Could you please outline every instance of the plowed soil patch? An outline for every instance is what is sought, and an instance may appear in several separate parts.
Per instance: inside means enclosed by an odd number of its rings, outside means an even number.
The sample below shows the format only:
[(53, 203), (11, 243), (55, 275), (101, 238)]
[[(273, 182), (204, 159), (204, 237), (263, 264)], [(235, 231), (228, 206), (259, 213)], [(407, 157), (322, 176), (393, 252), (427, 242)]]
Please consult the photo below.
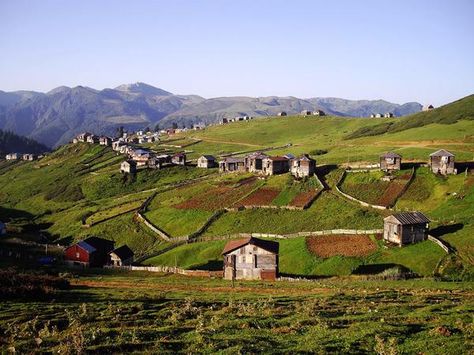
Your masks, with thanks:
[(261, 188), (251, 194), (243, 200), (238, 203), (238, 205), (245, 206), (266, 206), (271, 205), (272, 201), (279, 195), (280, 191), (281, 190), (266, 188)]
[(366, 256), (371, 254), (377, 250), (376, 244), (366, 235), (327, 235), (325, 236), (317, 236), (307, 237), (306, 242), (308, 250), (313, 254), (323, 258), (326, 258), (338, 255), (353, 257)]
[(317, 195), (319, 191), (318, 190), (314, 190), (312, 191), (302, 192), (297, 195), (293, 199), (289, 204), (291, 206), (299, 207), (303, 207), (311, 201)]
[(198, 195), (188, 200), (175, 205), (172, 207), (179, 209), (198, 209), (208, 211), (214, 211), (228, 207), (229, 207), (252, 190), (253, 186), (252, 184), (247, 184), (238, 188), (226, 187), (221, 186), (202, 192)]

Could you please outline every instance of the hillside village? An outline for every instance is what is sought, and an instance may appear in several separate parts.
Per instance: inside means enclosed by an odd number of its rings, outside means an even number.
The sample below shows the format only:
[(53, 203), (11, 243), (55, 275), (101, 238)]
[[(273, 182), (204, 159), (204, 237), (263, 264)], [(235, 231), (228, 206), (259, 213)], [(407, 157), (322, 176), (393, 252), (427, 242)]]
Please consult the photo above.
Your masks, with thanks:
[[(160, 143), (160, 139), (178, 134), (174, 131), (164, 130), (158, 133), (141, 131), (126, 133), (116, 139), (106, 136), (99, 136), (86, 132), (77, 135), (73, 140), (72, 144), (85, 144), (109, 147), (124, 159), (117, 168), (122, 174), (133, 175), (144, 169), (160, 170), (176, 166), (185, 166), (195, 169), (212, 169), (221, 175), (232, 174), (250, 174), (263, 178), (287, 174), (291, 175), (297, 181), (315, 178), (319, 186), (303, 206), (307, 209), (320, 192), (328, 188), (318, 175), (316, 160), (306, 153), (296, 156), (290, 153), (279, 155), (268, 155), (261, 150), (238, 156), (222, 156), (218, 158), (213, 155), (205, 154), (192, 161), (188, 161), (185, 152), (157, 152), (144, 146), (148, 143)], [(279, 260), (278, 242), (271, 242), (255, 236), (251, 236), (243, 239), (231, 240), (223, 249), (224, 266), (222, 271), (225, 278), (248, 279), (265, 279), (274, 280), (279, 277)], [(113, 242), (95, 236), (87, 238), (69, 246), (64, 251), (64, 261), (66, 265), (88, 267), (131, 267), (136, 264), (133, 251), (124, 243), (116, 249)], [(403, 246), (423, 241), (429, 238), (446, 250), (450, 248), (437, 238), (429, 235), (429, 218), (419, 211), (393, 213), (384, 218), (383, 229), (368, 233), (379, 233), (387, 244)], [(383, 173), (379, 180), (391, 182), (398, 179), (397, 175), (402, 169), (402, 155), (392, 152), (387, 152), (380, 155), (378, 162), (373, 162), (360, 171), (372, 171), (376, 168)], [(458, 173), (455, 164), (455, 156), (444, 148), (428, 154), (426, 165), (432, 173), (440, 176)], [(334, 188), (344, 197), (373, 208), (380, 208), (360, 200), (343, 192), (339, 184)], [(410, 179), (397, 194), (398, 197), (409, 187)], [(358, 234), (363, 231), (352, 231), (339, 230), (344, 234)], [(24, 155), (23, 160), (35, 160), (33, 155)], [(324, 116), (323, 112), (314, 113), (308, 112), (302, 114)], [(20, 157), (9, 154), (6, 159), (13, 160)], [(381, 209), (390, 209), (390, 206), (382, 206)], [(357, 173), (348, 169), (348, 173)], [(255, 206), (260, 209), (266, 206)]]

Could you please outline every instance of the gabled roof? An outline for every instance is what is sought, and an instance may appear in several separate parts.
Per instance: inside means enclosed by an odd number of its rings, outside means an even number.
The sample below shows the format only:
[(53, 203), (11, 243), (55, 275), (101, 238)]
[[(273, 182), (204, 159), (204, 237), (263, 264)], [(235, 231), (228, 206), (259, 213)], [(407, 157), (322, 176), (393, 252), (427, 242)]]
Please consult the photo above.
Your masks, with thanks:
[(314, 161), (314, 159), (313, 159), (307, 154), (303, 154), (299, 159), (299, 160), (306, 161)]
[(263, 159), (268, 157), (269, 156), (261, 152), (253, 152), (255, 153), (251, 153), (247, 155), (247, 158), (256, 159)]
[(416, 224), (429, 223), (430, 221), (423, 213), (419, 212), (400, 212), (402, 213), (397, 213), (387, 217), (383, 220), (393, 219), (392, 220), (394, 219), (403, 225), (409, 225)]
[(83, 241), (84, 242), (96, 249), (107, 253), (112, 250), (113, 250), (114, 246), (114, 242), (113, 241), (93, 236), (88, 238)]
[(442, 149), (439, 150), (429, 155), (431, 156), (429, 157), (438, 156), (436, 157), (441, 156), (454, 157), (454, 154), (453, 154), (446, 150)]
[(248, 244), (251, 244), (273, 253), (278, 254), (279, 248), (279, 243), (277, 242), (250, 237), (238, 240), (231, 240), (226, 244), (222, 253), (223, 255), (227, 254)]
[(77, 243), (77, 247), (78, 246), (83, 249), (89, 253), (91, 253), (96, 252), (96, 248), (95, 248), (86, 242), (85, 241), (81, 241)]
[(401, 156), (400, 155), (393, 152), (389, 152), (385, 153), (381, 155), (380, 156), (380, 157), (387, 158), (401, 158)]
[(203, 155), (199, 158), (205, 158), (207, 160), (215, 160), (215, 157), (211, 155)]
[(232, 163), (244, 163), (244, 158), (238, 158), (230, 157), (226, 157), (228, 158), (224, 158), (221, 162)]
[(267, 158), (268, 160), (275, 161), (287, 161), (288, 159), (288, 158), (281, 156), (271, 156)]
[(135, 161), (131, 160), (126, 160), (122, 162), (122, 164), (125, 163), (127, 163), (132, 166), (136, 166), (137, 164)]
[(283, 156), (284, 157), (288, 159), (294, 159), (296, 158), (295, 155), (291, 154), (292, 153), (288, 153)]
[(124, 245), (111, 251), (109, 254), (113, 253), (122, 260), (125, 260), (130, 258), (134, 256), (134, 254), (132, 250), (126, 245)]

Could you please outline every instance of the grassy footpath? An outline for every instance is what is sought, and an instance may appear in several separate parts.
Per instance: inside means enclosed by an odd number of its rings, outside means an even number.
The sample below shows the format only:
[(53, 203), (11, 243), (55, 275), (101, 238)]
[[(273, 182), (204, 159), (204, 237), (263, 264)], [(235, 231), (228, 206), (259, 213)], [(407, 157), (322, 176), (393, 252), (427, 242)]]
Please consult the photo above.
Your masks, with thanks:
[(102, 272), (98, 274), (83, 274), (73, 280), (72, 290), (55, 292), (53, 301), (11, 299), (0, 304), (0, 352), (8, 352), (13, 346), (18, 353), (38, 352), (161, 353), (278, 353), (282, 352), (341, 353), (405, 353), (460, 354), (469, 352), (473, 335), (472, 314), (474, 310), (472, 284), (462, 283), (443, 283), (426, 280), (389, 282), (372, 282), (353, 279), (324, 279), (306, 283), (292, 282), (263, 283), (259, 282), (236, 282), (234, 289), (229, 281), (140, 273), (135, 274)]

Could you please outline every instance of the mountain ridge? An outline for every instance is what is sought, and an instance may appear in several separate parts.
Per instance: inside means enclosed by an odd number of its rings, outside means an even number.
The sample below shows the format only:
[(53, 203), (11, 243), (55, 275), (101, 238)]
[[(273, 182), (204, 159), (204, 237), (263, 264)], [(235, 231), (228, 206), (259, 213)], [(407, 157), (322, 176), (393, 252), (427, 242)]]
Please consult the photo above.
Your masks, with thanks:
[(283, 110), (290, 115), (299, 113), (303, 110), (312, 110), (321, 109), (329, 115), (356, 117), (366, 117), (373, 113), (393, 112), (397, 117), (421, 111), (421, 104), (414, 102), (400, 105), (381, 100), (350, 100), (329, 97), (321, 98), (316, 97), (303, 99), (292, 96), (280, 97), (276, 96), (250, 97), (245, 96), (206, 98), (196, 95), (178, 95), (142, 82), (138, 82), (100, 90), (84, 86), (61, 86), (44, 93), (30, 91), (0, 92), (0, 129), (9, 130), (18, 134), (32, 138), (50, 147), (54, 147), (67, 142), (80, 131), (92, 131), (98, 134), (112, 134), (119, 125), (129, 129), (135, 129), (147, 127), (171, 127), (173, 123), (188, 127), (194, 124), (202, 123), (206, 124), (215, 123), (225, 117), (230, 118), (237, 116), (272, 116)]

